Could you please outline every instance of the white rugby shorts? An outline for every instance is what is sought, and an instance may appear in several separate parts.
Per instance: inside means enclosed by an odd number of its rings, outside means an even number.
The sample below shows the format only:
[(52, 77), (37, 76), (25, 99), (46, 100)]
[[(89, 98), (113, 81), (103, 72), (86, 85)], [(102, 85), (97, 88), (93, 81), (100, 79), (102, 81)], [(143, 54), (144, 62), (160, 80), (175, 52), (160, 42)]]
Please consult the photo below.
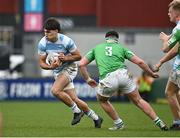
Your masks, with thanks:
[(105, 78), (99, 81), (99, 84), (97, 93), (102, 96), (107, 97), (111, 97), (115, 92), (120, 91), (122, 93), (127, 94), (132, 92), (136, 89), (136, 85), (135, 81), (134, 81), (132, 76), (130, 76), (130, 75), (126, 69), (119, 69), (115, 71), (108, 74), (107, 74)]
[(180, 88), (180, 70), (172, 70), (170, 73), (169, 77), (169, 81), (173, 82), (175, 84)]

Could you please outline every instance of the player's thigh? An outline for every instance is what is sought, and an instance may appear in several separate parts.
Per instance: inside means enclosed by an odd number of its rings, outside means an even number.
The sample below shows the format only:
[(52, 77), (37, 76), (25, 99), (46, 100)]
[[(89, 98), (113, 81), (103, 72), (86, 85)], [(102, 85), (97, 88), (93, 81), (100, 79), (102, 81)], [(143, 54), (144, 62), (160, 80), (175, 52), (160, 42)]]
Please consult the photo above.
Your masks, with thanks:
[(177, 94), (176, 92), (176, 96), (178, 100), (178, 101), (180, 105), (180, 89)]
[(118, 92), (119, 86), (119, 78), (122, 78), (122, 75), (117, 74), (119, 73), (118, 71), (120, 70), (115, 70), (117, 71), (112, 72), (108, 74), (107, 74), (105, 78), (99, 81), (99, 83), (97, 93), (103, 97), (111, 97), (117, 90)]
[(58, 75), (52, 87), (52, 89), (56, 90), (61, 91), (69, 84), (69, 80), (65, 74), (63, 73), (59, 75)]
[(169, 96), (173, 96), (174, 94), (178, 93), (179, 89), (178, 85), (177, 85), (171, 81), (169, 79), (166, 86), (165, 94)]

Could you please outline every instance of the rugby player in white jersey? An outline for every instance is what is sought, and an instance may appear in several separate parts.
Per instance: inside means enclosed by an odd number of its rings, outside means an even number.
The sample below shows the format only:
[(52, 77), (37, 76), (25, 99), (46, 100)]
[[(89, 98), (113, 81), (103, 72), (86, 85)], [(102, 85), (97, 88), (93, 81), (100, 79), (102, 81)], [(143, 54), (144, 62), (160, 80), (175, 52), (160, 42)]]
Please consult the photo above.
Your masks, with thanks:
[[(55, 80), (51, 90), (52, 94), (60, 100), (69, 107), (71, 108), (74, 115), (71, 125), (74, 125), (80, 122), (81, 119), (84, 114), (93, 119), (95, 127), (97, 128), (101, 128), (101, 125), (103, 121), (103, 119), (99, 116), (91, 109), (88, 107), (87, 103), (86, 103), (77, 97), (74, 86), (73, 81), (77, 74), (78, 69), (76, 61), (80, 60), (81, 56), (79, 51), (73, 40), (67, 36), (60, 33), (61, 29), (60, 24), (57, 19), (51, 17), (46, 20), (44, 24), (44, 34), (45, 36), (40, 40), (38, 45), (39, 63), (41, 68), (47, 70), (53, 70)], [(54, 53), (59, 54), (58, 59), (54, 60), (51, 64), (47, 64), (46, 59), (49, 53)]]
[(169, 5), (169, 10), (168, 15), (171, 22), (176, 23), (176, 25), (172, 31), (171, 35), (168, 35), (163, 32), (160, 33), (160, 39), (161, 39), (163, 44), (162, 51), (166, 53), (167, 52), (168, 52), (156, 65), (155, 64), (156, 68), (155, 70), (159, 70), (159, 69), (162, 65), (164, 63), (174, 58), (175, 56), (175, 58), (172, 69), (170, 73), (169, 78), (167, 83), (165, 92), (173, 117), (172, 125), (170, 126), (170, 130), (180, 130), (180, 51), (179, 47), (180, 39), (180, 0), (173, 0)]

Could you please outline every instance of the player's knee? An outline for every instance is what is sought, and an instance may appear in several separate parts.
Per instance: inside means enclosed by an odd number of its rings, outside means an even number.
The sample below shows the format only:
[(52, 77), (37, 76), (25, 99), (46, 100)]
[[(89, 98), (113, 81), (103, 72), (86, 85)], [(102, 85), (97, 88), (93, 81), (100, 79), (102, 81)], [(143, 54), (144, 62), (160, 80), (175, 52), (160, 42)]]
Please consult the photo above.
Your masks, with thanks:
[(109, 99), (110, 98), (99, 96), (101, 95), (97, 95), (97, 98), (98, 102), (103, 103), (107, 102)]
[(72, 100), (76, 103), (77, 103), (81, 100), (77, 97), (71, 97)]
[(100, 98), (98, 98), (98, 102), (103, 103), (107, 102), (108, 101)]
[(168, 99), (173, 97), (173, 96), (176, 94), (171, 91), (166, 91), (165, 94)]
[(131, 99), (135, 105), (139, 105), (141, 102), (141, 100), (144, 100), (140, 97), (136, 97)]
[(165, 95), (167, 98), (171, 97), (169, 93), (166, 91)]
[(59, 90), (57, 88), (53, 87), (51, 89), (51, 93), (55, 96), (57, 96), (59, 94)]

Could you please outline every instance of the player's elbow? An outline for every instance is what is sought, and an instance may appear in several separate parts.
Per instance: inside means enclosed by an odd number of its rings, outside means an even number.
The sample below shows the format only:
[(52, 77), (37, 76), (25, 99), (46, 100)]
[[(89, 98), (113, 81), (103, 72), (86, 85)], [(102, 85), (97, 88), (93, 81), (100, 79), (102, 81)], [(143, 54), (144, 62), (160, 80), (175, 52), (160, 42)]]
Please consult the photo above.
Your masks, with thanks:
[(166, 53), (170, 50), (167, 48), (162, 48), (161, 50), (165, 53)]
[(142, 66), (146, 63), (144, 61), (140, 59), (140, 60), (137, 61), (137, 65), (141, 67)]
[(79, 66), (79, 68), (81, 68), (85, 67), (85, 64), (82, 64), (84, 63), (80, 61)]
[(85, 68), (86, 68), (87, 64), (82, 58), (79, 63), (79, 69), (82, 70)]
[(90, 62), (84, 57), (80, 60), (79, 64), (79, 68), (83, 68), (87, 66)]
[(78, 55), (74, 55), (73, 58), (74, 61), (80, 61), (82, 57), (81, 56), (80, 54), (76, 54)]
[(80, 55), (78, 55), (77, 58), (78, 61), (82, 59), (82, 56)]
[(40, 68), (43, 69), (44, 69), (44, 67), (40, 62), (39, 64)]
[(47, 68), (41, 65), (40, 66), (41, 69), (47, 70)]
[(44, 64), (41, 62), (40, 61), (39, 65), (41, 69), (49, 70), (48, 69), (50, 68), (46, 68), (48, 67), (44, 65), (46, 64)]
[(164, 42), (163, 45), (164, 46), (160, 49), (165, 53), (167, 53), (170, 49), (170, 47), (169, 47), (167, 42)]

